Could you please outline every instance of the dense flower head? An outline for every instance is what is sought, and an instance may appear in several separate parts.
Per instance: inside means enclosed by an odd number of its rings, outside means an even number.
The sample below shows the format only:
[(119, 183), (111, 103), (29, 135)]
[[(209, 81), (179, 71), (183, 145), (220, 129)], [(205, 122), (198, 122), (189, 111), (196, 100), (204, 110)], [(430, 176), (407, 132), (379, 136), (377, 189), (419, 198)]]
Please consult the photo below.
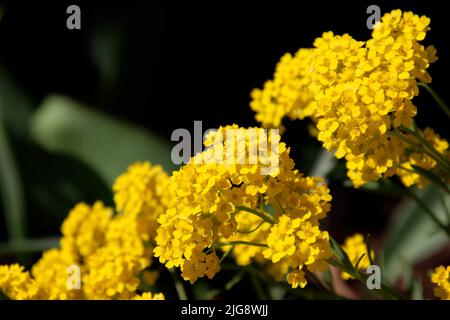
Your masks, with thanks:
[[(235, 215), (236, 223), (236, 233), (226, 240), (233, 241), (246, 241), (260, 243), (264, 243), (270, 231), (271, 224), (265, 222), (259, 217), (246, 211), (242, 211)], [(228, 247), (224, 247), (224, 250), (231, 250), (237, 264), (241, 266), (246, 266), (255, 261), (262, 264), (266, 261), (263, 255), (264, 248), (253, 246), (248, 246), (240, 245), (242, 246)]]
[(442, 300), (450, 300), (450, 266), (444, 267), (446, 266), (437, 266), (431, 276), (431, 280), (436, 286), (434, 289), (434, 293), (436, 297), (440, 298)]
[(82, 279), (83, 281), (84, 292), (89, 299), (129, 299), (134, 296), (140, 281), (139, 276), (140, 272), (150, 265), (150, 260), (147, 258), (134, 256), (121, 247), (113, 245), (108, 245), (98, 250), (86, 260), (86, 271)]
[[(356, 267), (356, 264), (358, 264), (358, 271), (365, 271), (370, 265), (370, 259), (368, 255), (368, 250), (367, 245), (362, 234), (355, 234), (351, 236), (346, 238), (342, 248), (346, 253), (351, 263)], [(353, 278), (349, 273), (342, 272), (341, 276), (344, 280), (353, 279)], [(372, 260), (374, 257), (374, 252), (372, 249), (370, 253)]]
[(115, 204), (118, 212), (131, 216), (139, 216), (140, 223), (145, 224), (147, 229), (145, 233), (149, 234), (152, 239), (156, 233), (157, 223), (156, 221), (158, 216), (163, 213), (172, 200), (171, 194), (166, 192), (168, 180), (168, 175), (160, 165), (152, 165), (147, 161), (143, 162), (137, 162), (129, 166), (128, 170), (117, 178), (113, 187)]
[[(170, 203), (171, 192), (163, 192), (168, 182), (168, 176), (160, 166), (153, 166), (147, 162), (133, 164), (126, 173), (118, 178), (114, 188), (118, 213), (114, 215), (114, 209), (106, 206), (100, 200), (93, 204), (79, 203), (71, 211), (61, 227), (62, 237), (60, 241), (60, 248), (47, 250), (32, 268), (32, 276), (17, 265), (7, 266), (0, 266), (0, 290), (13, 299), (152, 299), (162, 299), (162, 295), (157, 294), (153, 296), (149, 293), (137, 294), (142, 274), (151, 263), (157, 216), (166, 210), (166, 204)], [(140, 197), (140, 203), (136, 200)]]
[(336, 35), (331, 32), (326, 32), (314, 41), (314, 48), (300, 49), (295, 55), (285, 54), (277, 65), (273, 79), (266, 82), (263, 89), (255, 89), (252, 93), (251, 107), (256, 113), (256, 119), (266, 127), (280, 127), (283, 118), (300, 119), (310, 117), (316, 125), (318, 130), (317, 138), (328, 151), (334, 151), (337, 158), (346, 158), (348, 174), (355, 187), (380, 178), (399, 174), (399, 161), (406, 153), (405, 146), (392, 132), (394, 128), (410, 127), (417, 112), (417, 108), (412, 102), (413, 97), (419, 95), (418, 81), (429, 83), (432, 77), (426, 72), (431, 63), (437, 60), (435, 49), (431, 46), (426, 48), (420, 44), (429, 28), (430, 20), (425, 16), (420, 17), (410, 12), (395, 10), (384, 15), (381, 22), (376, 24), (371, 39), (365, 42), (355, 40), (348, 34)]
[[(64, 300), (83, 299), (83, 292), (77, 286), (78, 277), (71, 277), (71, 272), (69, 272), (72, 265), (77, 269), (80, 263), (79, 260), (74, 258), (67, 250), (55, 249), (51, 249), (44, 252), (41, 258), (32, 268), (32, 275), (37, 284), (45, 291), (47, 296), (46, 298), (52, 300)], [(68, 283), (71, 279), (74, 283)], [(74, 270), (76, 273), (78, 270)]]
[(313, 99), (313, 92), (307, 88), (311, 83), (311, 65), (314, 55), (313, 49), (304, 49), (302, 48), (294, 55), (287, 53), (281, 58), (276, 67), (273, 80), (268, 80), (264, 85), (263, 90), (256, 89), (251, 92), (252, 99), (251, 107), (256, 113), (256, 121), (261, 122), (264, 127), (280, 127), (283, 118), (287, 116), (293, 120), (312, 116), (314, 110), (312, 105)]
[[(268, 262), (276, 263), (283, 261), (295, 272), (306, 266), (312, 269), (323, 267), (323, 261), (330, 256), (327, 233), (318, 229), (319, 220), (325, 217), (330, 208), (329, 202), (331, 198), (329, 191), (320, 178), (305, 177), (294, 168), (294, 162), (289, 156), (289, 150), (284, 143), (279, 142), (279, 134), (267, 135), (263, 129), (253, 128), (245, 129), (234, 125), (220, 128), (206, 139), (205, 144), (208, 148), (194, 157), (170, 178), (169, 188), (176, 194), (176, 202), (158, 220), (161, 225), (158, 229), (154, 254), (168, 267), (181, 267), (183, 278), (193, 283), (200, 277), (206, 276), (212, 278), (220, 268), (216, 248), (228, 242), (236, 241), (245, 243), (258, 241), (259, 245), (249, 248), (236, 248), (236, 252), (245, 254), (237, 260), (240, 265), (248, 264), (253, 259), (264, 259)], [(237, 130), (243, 134), (238, 139), (243, 145), (224, 142), (230, 130)], [(225, 154), (234, 153), (234, 161), (213, 161), (219, 149)], [(263, 150), (256, 161), (250, 161), (254, 145), (260, 146)], [(275, 157), (278, 159), (277, 166), (269, 166), (272, 170), (265, 170)], [(260, 140), (266, 141), (269, 145), (276, 144), (277, 148), (269, 147)], [(244, 219), (250, 214), (255, 215), (251, 220)], [(269, 208), (273, 209), (273, 214), (268, 214)], [(294, 221), (294, 227), (286, 221)], [(259, 228), (255, 229), (255, 224), (262, 224)], [(223, 247), (229, 251), (229, 244)], [(212, 141), (220, 141), (219, 145)]]
[(70, 211), (68, 216), (63, 223), (61, 229), (62, 235), (61, 246), (71, 254), (73, 255), (75, 259), (87, 257), (99, 248), (105, 244), (105, 233), (113, 215), (113, 209), (105, 206), (101, 201), (98, 201), (92, 206), (85, 203), (79, 203)]
[(37, 299), (46, 298), (45, 292), (43, 292), (35, 280), (31, 278), (30, 274), (21, 266), (17, 264), (12, 264), (14, 265), (6, 266), (7, 265), (0, 266), (0, 291), (4, 293), (8, 297), (11, 299), (20, 300), (32, 300)]

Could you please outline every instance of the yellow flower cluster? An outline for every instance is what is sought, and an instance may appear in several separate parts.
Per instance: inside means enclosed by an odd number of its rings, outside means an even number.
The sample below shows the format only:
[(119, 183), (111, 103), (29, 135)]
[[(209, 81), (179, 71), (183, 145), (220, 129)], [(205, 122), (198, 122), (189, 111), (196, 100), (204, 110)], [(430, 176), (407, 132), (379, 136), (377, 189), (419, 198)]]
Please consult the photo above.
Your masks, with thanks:
[(434, 295), (442, 300), (450, 300), (450, 266), (445, 267), (443, 266), (437, 266), (431, 276), (431, 281), (437, 285), (437, 286), (434, 290)]
[(151, 166), (148, 162), (132, 164), (128, 171), (118, 178), (114, 186), (116, 206), (119, 212), (114, 216), (114, 209), (105, 206), (100, 200), (91, 206), (81, 202), (73, 208), (61, 228), (62, 236), (59, 249), (51, 249), (44, 252), (41, 258), (32, 268), (32, 276), (16, 265), (0, 267), (0, 290), (13, 299), (162, 299), (164, 295), (147, 293), (137, 294), (141, 274), (151, 264), (152, 248), (158, 215), (166, 210), (166, 203), (170, 203), (170, 192), (163, 193), (159, 188), (168, 185), (168, 176), (160, 166)]
[[(251, 213), (244, 211), (240, 211), (239, 214), (235, 215), (236, 225), (236, 233), (227, 239), (229, 241), (243, 241), (259, 243), (264, 243), (266, 240), (271, 228), (271, 224), (266, 222), (259, 217)], [(224, 250), (232, 250), (232, 254), (238, 265), (243, 266), (247, 266), (253, 261), (263, 264), (265, 261), (263, 254), (264, 248), (255, 246), (248, 246), (240, 245), (242, 246), (228, 247), (223, 247)]]
[[(361, 234), (355, 234), (346, 238), (342, 248), (347, 254), (352, 265), (356, 267), (356, 264), (359, 262), (357, 271), (365, 271), (370, 265), (370, 260), (368, 254), (368, 249), (366, 244), (364, 240), (364, 236)], [(353, 278), (349, 273), (342, 272), (341, 275), (342, 279), (346, 280), (353, 279)], [(372, 259), (374, 258), (374, 252), (372, 249), (370, 254)]]
[[(429, 83), (431, 78), (427, 71), (430, 64), (437, 60), (435, 49), (431, 46), (426, 48), (420, 44), (429, 28), (429, 18), (395, 10), (383, 16), (382, 21), (376, 24), (371, 39), (366, 42), (358, 41), (347, 34), (335, 35), (328, 31), (314, 41), (314, 48), (300, 49), (295, 55), (285, 54), (276, 67), (274, 78), (266, 82), (263, 89), (255, 89), (252, 93), (251, 107), (256, 113), (256, 120), (266, 127), (280, 127), (283, 118), (300, 119), (310, 117), (316, 124), (318, 131), (318, 139), (328, 151), (335, 151), (336, 158), (346, 158), (348, 176), (356, 187), (383, 177), (389, 177), (396, 174), (403, 176), (406, 183), (416, 183), (420, 186), (425, 183), (416, 177), (408, 176), (400, 166), (408, 154), (406, 145), (393, 134), (393, 128), (410, 127), (417, 110), (412, 101), (413, 97), (418, 95), (418, 81)], [(418, 161), (428, 163), (428, 170), (437, 164), (427, 157)], [(417, 159), (407, 159), (406, 163), (415, 164)]]
[(39, 299), (45, 296), (44, 295), (39, 285), (31, 277), (27, 271), (24, 271), (24, 267), (14, 264), (10, 266), (4, 265), (0, 267), (0, 290), (11, 299), (20, 300)]
[(168, 183), (168, 177), (161, 166), (157, 165), (153, 166), (147, 161), (142, 163), (136, 163), (130, 166), (127, 172), (118, 177), (113, 187), (114, 195), (117, 211), (131, 217), (138, 218), (139, 224), (143, 229), (141, 233), (145, 234), (148, 238), (143, 240), (148, 240), (156, 235), (157, 219), (165, 210), (170, 204), (173, 198), (170, 193), (166, 191)]
[[(295, 288), (299, 283), (302, 287), (307, 283), (299, 277), (304, 267), (313, 270), (322, 270), (326, 265), (325, 259), (331, 256), (327, 232), (319, 229), (319, 220), (325, 217), (330, 208), (329, 202), (331, 198), (329, 190), (320, 178), (305, 177), (294, 168), (294, 162), (289, 156), (289, 150), (284, 143), (279, 143), (277, 150), (268, 154), (269, 147), (261, 142), (278, 143), (280, 138), (278, 134), (268, 136), (264, 129), (256, 128), (245, 129), (234, 126), (219, 127), (218, 131), (210, 133), (205, 142), (206, 150), (196, 155), (183, 167), (170, 177), (169, 189), (176, 194), (174, 204), (158, 219), (160, 226), (157, 231), (155, 254), (168, 268), (175, 267), (181, 268), (183, 278), (193, 283), (200, 277), (206, 276), (211, 279), (220, 269), (217, 247), (228, 249), (232, 245), (236, 245), (235, 254), (240, 265), (248, 264), (253, 258), (286, 266), (285, 271), (289, 272), (287, 279)], [(230, 130), (237, 130), (241, 132), (237, 144), (222, 143), (229, 134)], [(226, 163), (215, 161), (218, 148), (225, 154), (235, 154), (232, 162), (228, 157)], [(263, 169), (273, 156), (279, 159), (278, 168), (267, 172)], [(254, 155), (251, 150), (259, 154), (259, 161), (250, 161)], [(262, 146), (263, 150), (258, 152), (256, 146)], [(220, 136), (221, 143), (213, 143)], [(274, 214), (268, 213), (271, 208)]]
[[(403, 141), (405, 153), (400, 156), (399, 161), (400, 165), (399, 166), (400, 170), (397, 170), (397, 174), (405, 186), (409, 187), (415, 185), (421, 188), (426, 186), (429, 182), (427, 179), (413, 170), (413, 166), (417, 166), (423, 169), (431, 171), (437, 176), (442, 177), (447, 180), (450, 179), (450, 177), (445, 178), (447, 174), (438, 166), (436, 166), (436, 161), (429, 156), (423, 153), (408, 147)], [(448, 159), (450, 159), (450, 154), (449, 145), (447, 141), (443, 139), (430, 128), (426, 128), (423, 132), (423, 138), (438, 152)], [(415, 136), (406, 135), (406, 138), (416, 143), (420, 143)]]

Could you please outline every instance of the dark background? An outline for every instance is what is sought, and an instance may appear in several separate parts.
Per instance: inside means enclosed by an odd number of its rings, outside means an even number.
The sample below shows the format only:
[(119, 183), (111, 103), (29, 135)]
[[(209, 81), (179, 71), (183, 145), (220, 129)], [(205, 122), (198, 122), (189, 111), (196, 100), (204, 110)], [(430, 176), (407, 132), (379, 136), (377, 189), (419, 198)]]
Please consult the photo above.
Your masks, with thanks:
[[(348, 33), (358, 40), (368, 39), (371, 31), (366, 28), (366, 7), (371, 4), (378, 4), (384, 14), (395, 8), (426, 15), (433, 20), (425, 43), (435, 45), (440, 59), (431, 68), (434, 86), (439, 92), (446, 93), (450, 63), (450, 47), (448, 39), (449, 1), (252, 1), (212, 1), (208, 0), (182, 1), (123, 1), (119, 2), (85, 1), (15, 1), (5, 1), (7, 10), (0, 27), (0, 61), (14, 78), (34, 100), (38, 101), (50, 92), (63, 93), (95, 106), (107, 112), (145, 126), (168, 138), (175, 128), (192, 128), (194, 120), (203, 120), (205, 127), (212, 127), (232, 123), (255, 125), (252, 112), (248, 107), (250, 91), (272, 76), (275, 64), (285, 52), (295, 52), (298, 48), (311, 46), (314, 39), (325, 31), (331, 30), (338, 34)], [(82, 30), (68, 30), (66, 26), (66, 7), (71, 4), (79, 4), (82, 15)], [(99, 61), (93, 52), (97, 46), (113, 53), (110, 59), (119, 65), (114, 73), (104, 74), (108, 61)], [(421, 105), (418, 97), (419, 121), (432, 120), (435, 127), (440, 115), (433, 106)], [(425, 108), (430, 119), (423, 119), (421, 108)]]
[[(272, 77), (276, 62), (286, 52), (294, 53), (298, 48), (312, 46), (313, 40), (329, 29), (338, 34), (348, 33), (358, 40), (369, 39), (370, 31), (366, 27), (368, 5), (379, 4), (383, 14), (397, 8), (430, 17), (432, 30), (428, 33), (425, 44), (432, 44), (437, 48), (439, 59), (430, 69), (433, 79), (433, 87), (448, 100), (448, 78), (450, 70), (449, 19), (449, 1), (214, 1), (210, 0), (182, 1), (28, 1), (4, 1), (5, 13), (0, 23), (0, 63), (37, 106), (46, 95), (54, 92), (70, 96), (99, 110), (148, 128), (168, 141), (173, 130), (181, 127), (193, 131), (193, 120), (203, 120), (203, 129), (234, 123), (244, 126), (257, 125), (249, 105), (249, 92)], [(388, 215), (397, 201), (395, 197), (375, 195), (347, 188), (332, 179), (333, 205), (332, 227), (338, 239), (354, 231), (375, 232), (382, 229)], [(309, 172), (313, 155), (321, 146), (307, 134), (307, 121), (286, 122), (288, 129), (283, 139), (293, 147), (292, 154), (302, 171)], [(419, 109), (417, 118), (420, 126), (430, 126), (448, 138), (448, 122), (424, 91), (415, 101)], [(67, 204), (60, 216), (30, 227), (32, 235), (54, 234), (71, 204)], [(66, 25), (66, 7), (77, 3), (81, 9), (81, 30), (67, 30)], [(24, 167), (32, 168), (34, 159), (24, 156), (19, 160)], [(26, 183), (36, 183), (35, 176), (25, 174)], [(87, 194), (85, 201), (96, 199), (97, 194)], [(342, 171), (335, 179), (342, 178)], [(33, 202), (27, 206), (33, 210)]]

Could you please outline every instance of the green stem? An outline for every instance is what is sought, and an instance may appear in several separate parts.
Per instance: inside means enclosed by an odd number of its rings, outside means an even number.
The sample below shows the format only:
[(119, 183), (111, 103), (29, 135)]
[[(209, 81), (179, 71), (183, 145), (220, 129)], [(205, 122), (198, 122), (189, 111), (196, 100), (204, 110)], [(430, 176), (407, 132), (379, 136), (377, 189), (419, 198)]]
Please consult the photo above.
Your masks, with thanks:
[(252, 209), (244, 206), (237, 206), (236, 209), (238, 211), (245, 211), (253, 214), (259, 217), (265, 221), (271, 224), (275, 224), (275, 219), (271, 216), (269, 214)]
[(255, 242), (243, 241), (226, 241), (224, 242), (220, 241), (216, 241), (215, 244), (219, 246), (226, 246), (233, 245), (231, 246), (238, 245), (247, 245), (252, 246), (268, 248), (267, 244), (259, 243)]
[(372, 256), (372, 250), (371, 239), (371, 235), (369, 234), (367, 234), (365, 238), (365, 242), (368, 256), (369, 261), (371, 265), (374, 265), (374, 262)]
[(449, 118), (450, 116), (450, 108), (444, 101), (437, 92), (436, 92), (427, 84), (423, 82), (419, 82), (418, 85), (425, 88), (430, 94), (436, 102), (438, 105), (444, 112)]
[(445, 197), (440, 193), (439, 194), (439, 198), (442, 205), (447, 215), (447, 220), (450, 226), (450, 212), (448, 207), (446, 203)]
[(443, 162), (444, 162), (448, 169), (449, 167), (450, 169), (450, 162), (426, 140), (423, 136), (421, 131), (419, 132), (415, 131), (403, 126), (400, 126), (400, 129), (405, 131), (406, 132), (411, 134), (417, 138), (425, 147)]
[(282, 213), (285, 214), (285, 211), (281, 203), (280, 202), (280, 201), (277, 195), (275, 198), (275, 199)]
[[(334, 266), (340, 270), (349, 274), (356, 279), (365, 285), (367, 281), (368, 276), (358, 271), (353, 267), (349, 267), (343, 264), (339, 261), (334, 259), (328, 259), (327, 261)], [(373, 290), (382, 297), (387, 299), (402, 300), (406, 300), (403, 296), (398, 293), (388, 285), (381, 280), (380, 290)]]
[(0, 195), (2, 199), (4, 212), (9, 239), (18, 242), (25, 240), (26, 232), (26, 214), (24, 204), (25, 203), (24, 199), (23, 188), (16, 163), (9, 143), (1, 112), (0, 114)]
[(417, 205), (422, 208), (437, 225), (449, 236), (450, 236), (450, 226), (445, 225), (444, 223), (440, 221), (431, 209), (427, 206), (425, 202), (416, 195), (413, 191), (408, 188), (405, 189), (407, 195), (416, 201)]
[(259, 229), (266, 221), (261, 221), (255, 228), (248, 230), (237, 230), (238, 233), (247, 234), (252, 233)]
[(440, 188), (445, 192), (450, 194), (450, 190), (445, 182), (438, 176), (429, 170), (422, 168), (418, 166), (412, 165), (412, 169), (407, 168), (401, 165), (396, 166), (402, 170), (416, 174), (426, 179), (435, 185)]
[(323, 283), (322, 282), (314, 273), (306, 269), (305, 272), (306, 276), (313, 281), (312, 282), (314, 283), (320, 288), (324, 291), (329, 292), (331, 292), (331, 290)]
[(219, 261), (219, 264), (221, 264), (224, 259), (229, 255), (234, 248), (234, 246), (233, 246), (223, 254)]
[(0, 243), (0, 255), (14, 254), (23, 253), (28, 253), (41, 252), (48, 249), (55, 248), (59, 247), (59, 238), (34, 238), (36, 239), (16, 240), (11, 240), (6, 242)]
[(268, 297), (264, 291), (262, 286), (256, 275), (251, 272), (250, 273), (250, 278), (254, 288), (257, 294), (258, 299), (261, 300), (268, 300)]
[[(424, 144), (428, 145), (428, 141), (427, 143), (422, 137), (418, 137), (415, 132), (405, 127), (402, 126), (398, 128), (394, 128), (393, 133), (400, 139), (405, 142), (414, 147), (420, 152), (424, 152), (448, 171), (450, 172), (450, 164), (448, 164), (446, 159), (441, 158), (441, 155), (436, 151), (438, 155), (436, 155), (432, 152), (424, 148)], [(408, 139), (398, 130), (399, 128), (412, 134), (419, 139), (419, 141), (423, 144), (418, 144)], [(431, 149), (435, 150), (434, 148)]]
[(170, 272), (172, 276), (177, 294), (179, 299), (182, 300), (188, 300), (186, 292), (184, 288), (183, 284), (178, 277), (175, 269), (171, 269)]

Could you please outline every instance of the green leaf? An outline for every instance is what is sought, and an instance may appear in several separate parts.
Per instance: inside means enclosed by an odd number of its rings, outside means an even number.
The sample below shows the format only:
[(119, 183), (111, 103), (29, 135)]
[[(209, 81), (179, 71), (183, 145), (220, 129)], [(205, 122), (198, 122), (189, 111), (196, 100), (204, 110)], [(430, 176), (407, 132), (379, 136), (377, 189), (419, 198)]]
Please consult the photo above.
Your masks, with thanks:
[(430, 180), (430, 182), (434, 183), (445, 191), (445, 192), (450, 193), (450, 191), (448, 185), (442, 181), (439, 177), (432, 172), (428, 170), (426, 170), (418, 166), (414, 165), (412, 165), (412, 168), (420, 175), (421, 175), (429, 180)]
[(245, 273), (245, 269), (243, 269), (243, 270), (237, 273), (236, 274), (236, 275), (225, 284), (225, 290), (229, 291), (230, 290), (238, 283), (241, 281)]
[(32, 102), (20, 88), (16, 86), (2, 66), (0, 64), (0, 111), (2, 114), (4, 126), (9, 130), (10, 130), (13, 135), (24, 138), (28, 138), (28, 121), (32, 111)]
[(357, 271), (358, 269), (360, 263), (364, 257), (365, 255), (366, 257), (366, 253), (363, 253), (359, 258), (356, 263), (354, 267)]
[(353, 265), (350, 260), (347, 254), (342, 248), (340, 245), (334, 238), (330, 237), (330, 242), (331, 248), (334, 254), (338, 259), (339, 257), (339, 262), (340, 262), (349, 268), (353, 268)]
[[(411, 199), (404, 199), (394, 212), (391, 220), (388, 225), (387, 238), (384, 255), (385, 263), (383, 274), (388, 282), (392, 283), (400, 277), (404, 279), (407, 286), (411, 278), (412, 268), (416, 263), (431, 255), (438, 250), (448, 242), (448, 238), (445, 232), (438, 228), (435, 222)], [(433, 185), (417, 193), (420, 198), (435, 214), (441, 221), (445, 221), (446, 214), (439, 199), (439, 190)], [(445, 195), (446, 204), (450, 203), (450, 197)]]
[(20, 241), (25, 238), (26, 230), (26, 219), (25, 212), (23, 188), (14, 157), (11, 150), (3, 121), (2, 112), (0, 112), (0, 191), (9, 239), (16, 241)]
[(190, 287), (193, 296), (195, 300), (209, 300), (220, 294), (221, 291), (219, 289), (211, 287), (211, 282), (204, 279), (199, 279), (194, 285)]
[(422, 300), (424, 299), (423, 294), (423, 288), (422, 283), (417, 280), (413, 275), (411, 278), (411, 288), (410, 286), (411, 298), (413, 300)]
[(0, 243), (0, 255), (22, 253), (40, 252), (48, 249), (55, 248), (59, 246), (59, 238), (36, 238), (34, 239), (29, 239), (21, 241), (9, 241), (4, 243)]
[(132, 162), (148, 160), (155, 164), (161, 164), (169, 173), (176, 168), (170, 157), (171, 152), (169, 144), (141, 128), (135, 126), (94, 111), (75, 101), (59, 95), (53, 95), (46, 98), (38, 109), (33, 115), (31, 121), (31, 133), (38, 143), (48, 150), (75, 156), (89, 165), (110, 185), (118, 175), (122, 173)]

